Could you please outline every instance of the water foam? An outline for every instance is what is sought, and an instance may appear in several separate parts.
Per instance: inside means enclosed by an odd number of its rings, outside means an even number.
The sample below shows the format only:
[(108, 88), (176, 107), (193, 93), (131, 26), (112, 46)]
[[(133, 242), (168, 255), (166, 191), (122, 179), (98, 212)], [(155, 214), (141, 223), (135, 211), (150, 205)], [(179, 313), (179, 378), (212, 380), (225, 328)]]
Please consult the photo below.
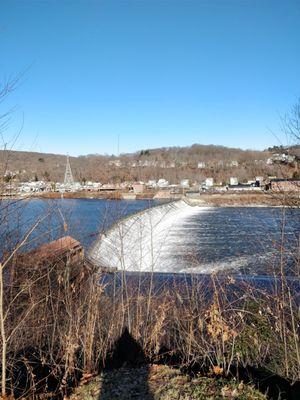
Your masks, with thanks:
[[(211, 207), (190, 206), (183, 200), (151, 208), (122, 220), (114, 224), (112, 228), (100, 236), (98, 240), (93, 247), (89, 255), (92, 261), (101, 267), (112, 268), (125, 271), (158, 272), (182, 272), (187, 266), (187, 261), (185, 258), (186, 251), (190, 241), (189, 220), (195, 215), (209, 211)], [(199, 268), (199, 272), (204, 272), (203, 269)], [(193, 265), (190, 259), (188, 265)], [(176, 252), (176, 259), (173, 258)], [(196, 272), (192, 267), (191, 271)]]

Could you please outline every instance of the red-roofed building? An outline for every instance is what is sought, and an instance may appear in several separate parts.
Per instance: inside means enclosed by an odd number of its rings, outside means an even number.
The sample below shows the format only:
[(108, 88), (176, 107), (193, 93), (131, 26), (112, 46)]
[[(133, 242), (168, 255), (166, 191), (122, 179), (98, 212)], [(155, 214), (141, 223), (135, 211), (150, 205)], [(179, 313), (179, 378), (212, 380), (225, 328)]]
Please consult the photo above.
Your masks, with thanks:
[(26, 254), (32, 260), (38, 263), (48, 261), (62, 261), (69, 264), (74, 262), (83, 261), (84, 257), (84, 250), (80, 242), (70, 236), (65, 236), (49, 243), (42, 245)]

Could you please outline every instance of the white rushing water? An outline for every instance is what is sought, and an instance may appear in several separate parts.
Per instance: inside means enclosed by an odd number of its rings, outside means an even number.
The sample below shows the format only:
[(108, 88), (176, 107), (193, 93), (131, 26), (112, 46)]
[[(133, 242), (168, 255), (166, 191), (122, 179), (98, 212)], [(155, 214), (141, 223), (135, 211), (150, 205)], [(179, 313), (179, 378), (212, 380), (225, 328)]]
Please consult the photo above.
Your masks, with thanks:
[[(207, 272), (212, 271), (213, 267), (201, 268), (195, 260), (185, 260), (186, 250), (190, 240), (189, 222), (193, 216), (206, 212), (212, 208), (208, 207), (190, 206), (184, 200), (151, 208), (122, 220), (114, 224), (113, 227), (104, 234), (102, 234), (91, 250), (89, 257), (100, 267), (113, 268), (120, 270), (130, 271), (157, 272)], [(176, 258), (173, 257), (176, 252)]]

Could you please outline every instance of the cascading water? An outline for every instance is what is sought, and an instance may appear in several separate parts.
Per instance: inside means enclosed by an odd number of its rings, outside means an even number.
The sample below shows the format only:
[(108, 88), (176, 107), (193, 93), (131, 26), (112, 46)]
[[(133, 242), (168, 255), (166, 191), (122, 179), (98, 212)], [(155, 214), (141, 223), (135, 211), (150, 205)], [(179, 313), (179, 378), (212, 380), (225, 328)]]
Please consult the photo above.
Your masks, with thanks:
[[(90, 251), (89, 257), (98, 267), (113, 268), (125, 271), (162, 272), (184, 272), (186, 265), (186, 261), (184, 257), (188, 243), (188, 235), (178, 235), (179, 229), (181, 232), (188, 227), (184, 226), (190, 217), (208, 211), (210, 207), (191, 206), (183, 200), (166, 204), (151, 208), (122, 220), (114, 224), (112, 228), (105, 233), (101, 235)], [(174, 248), (176, 248), (176, 264), (174, 264)], [(189, 260), (190, 265), (193, 260)]]

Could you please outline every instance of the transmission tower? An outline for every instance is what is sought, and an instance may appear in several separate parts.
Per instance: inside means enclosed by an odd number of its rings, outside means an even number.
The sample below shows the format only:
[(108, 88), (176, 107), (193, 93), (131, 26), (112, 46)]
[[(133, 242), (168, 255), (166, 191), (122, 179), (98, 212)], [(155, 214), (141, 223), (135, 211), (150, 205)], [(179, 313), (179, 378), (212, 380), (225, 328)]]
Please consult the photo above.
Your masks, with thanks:
[(71, 169), (69, 158), (68, 154), (67, 156), (67, 160), (65, 173), (64, 182), (65, 185), (70, 185), (74, 184), (74, 181)]

